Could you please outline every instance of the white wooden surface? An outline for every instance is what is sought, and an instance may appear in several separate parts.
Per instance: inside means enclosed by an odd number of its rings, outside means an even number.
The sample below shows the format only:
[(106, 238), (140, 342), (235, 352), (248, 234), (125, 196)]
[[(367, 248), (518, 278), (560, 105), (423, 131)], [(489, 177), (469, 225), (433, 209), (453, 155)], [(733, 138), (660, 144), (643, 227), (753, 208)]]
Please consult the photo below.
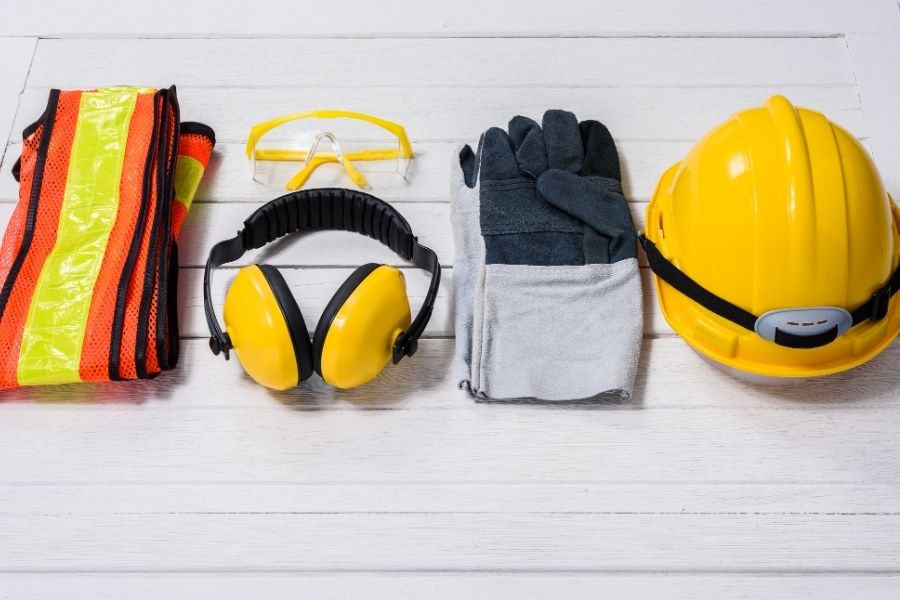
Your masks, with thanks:
[[(6, 221), (18, 194), (8, 171), (20, 148), (18, 131), (40, 113), (49, 88), (125, 83), (178, 86), (184, 117), (213, 125), (220, 141), (211, 172), (184, 230), (181, 305), (184, 356), (178, 369), (151, 382), (17, 390), (0, 394), (0, 598), (570, 598), (897, 598), (900, 592), (900, 343), (857, 371), (791, 386), (759, 387), (731, 379), (700, 360), (667, 328), (646, 285), (646, 338), (634, 401), (590, 408), (476, 405), (454, 387), (447, 370), (453, 346), (449, 296), (453, 250), (448, 217), (448, 166), (453, 147), (519, 112), (538, 117), (545, 107), (560, 106), (606, 121), (619, 143), (628, 194), (638, 223), (658, 177), (699, 135), (732, 112), (779, 91), (842, 122), (873, 151), (893, 195), (900, 196), (900, 37), (900, 8), (891, 0), (710, 3), (629, 2), (524, 3), (517, 13), (498, 3), (415, 3), (387, 12), (382, 4), (341, 3), (354, 9), (337, 15), (322, 6), (286, 9), (267, 3), (179, 3), (179, 19), (162, 18), (139, 5), (101, 19), (102, 0), (76, 11), (60, 1), (0, 6), (0, 35), (41, 37), (0, 38), (0, 140), (11, 139), (0, 167), (0, 222)], [(362, 389), (339, 393), (314, 380), (284, 395), (267, 392), (207, 352), (200, 300), (201, 266), (210, 243), (235, 231), (245, 214), (270, 194), (250, 183), (240, 148), (249, 125), (268, 116), (325, 105), (369, 110), (404, 122), (419, 154), (409, 184), (380, 188), (446, 264), (444, 287), (420, 353)], [(398, 261), (370, 240), (328, 233), (283, 243), (260, 258), (281, 267), (311, 322), (344, 277), (361, 261)], [(413, 301), (424, 294), (425, 276), (408, 270)], [(340, 175), (323, 169), (315, 183), (341, 183)]]

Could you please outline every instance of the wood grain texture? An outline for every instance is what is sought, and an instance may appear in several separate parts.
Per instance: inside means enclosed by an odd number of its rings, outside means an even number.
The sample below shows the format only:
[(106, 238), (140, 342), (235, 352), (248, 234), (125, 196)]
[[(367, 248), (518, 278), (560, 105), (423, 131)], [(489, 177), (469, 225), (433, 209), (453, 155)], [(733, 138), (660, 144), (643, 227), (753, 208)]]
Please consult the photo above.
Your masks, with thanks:
[[(28, 83), (29, 87), (68, 87), (109, 85), (110, 80), (125, 81), (135, 77), (134, 63), (142, 64), (141, 77), (153, 82), (173, 81), (181, 87), (206, 87), (226, 85), (272, 90), (266, 96), (281, 88), (335, 86), (347, 88), (400, 86), (408, 89), (411, 80), (417, 88), (459, 84), (468, 87), (655, 87), (851, 86), (855, 84), (844, 40), (838, 37), (797, 39), (722, 38), (540, 39), (443, 39), (213, 40), (47, 40), (41, 43)], [(760, 54), (790, 56), (792, 60), (760, 62)], [(104, 69), (90, 73), (79, 67), (104, 62)]]
[(19, 103), (19, 96), (25, 85), (37, 41), (33, 38), (20, 38), (0, 37), (0, 147), (0, 161), (5, 154), (7, 141), (14, 137), (11, 133), (13, 124)]
[(216, 513), (291, 514), (344, 513), (516, 513), (670, 514), (751, 513), (760, 515), (857, 513), (896, 514), (898, 484), (774, 483), (746, 482), (666, 483), (666, 494), (658, 494), (659, 482), (585, 482), (576, 483), (512, 482), (487, 483), (423, 482), (386, 484), (325, 482), (271, 483), (126, 483), (84, 482), (68, 484), (17, 485), (0, 484), (0, 514), (4, 520), (45, 515), (86, 514), (143, 515)]
[[(184, 120), (202, 121), (213, 127), (219, 141), (244, 143), (251, 124), (303, 109), (334, 106), (371, 113), (404, 123), (414, 145), (418, 142), (477, 142), (480, 132), (493, 125), (503, 125), (516, 113), (539, 119), (547, 108), (564, 106), (583, 119), (591, 116), (603, 121), (619, 140), (682, 141), (692, 142), (737, 110), (759, 104), (773, 93), (783, 93), (799, 105), (816, 107), (860, 137), (868, 133), (860, 107), (858, 93), (853, 86), (813, 87), (772, 86), (724, 87), (711, 94), (706, 87), (670, 87), (642, 88), (527, 86), (466, 87), (460, 83), (432, 87), (384, 86), (367, 90), (364, 94), (354, 87), (310, 87), (298, 82), (296, 86), (266, 93), (258, 89), (238, 87), (184, 88), (178, 92)], [(47, 101), (48, 88), (28, 88), (23, 94), (15, 129), (21, 130), (40, 115)]]
[[(117, 412), (117, 405), (128, 415), (136, 404), (143, 410), (223, 409), (269, 410), (287, 406), (294, 410), (407, 410), (484, 410), (493, 415), (488, 409), (472, 408), (470, 399), (458, 389), (448, 367), (453, 353), (453, 339), (424, 339), (416, 356), (384, 371), (374, 382), (362, 388), (337, 392), (314, 376), (298, 388), (280, 393), (270, 392), (254, 384), (241, 370), (236, 362), (212, 359), (205, 339), (184, 340), (179, 368), (152, 381), (26, 388), (0, 392), (0, 412), (28, 414), (38, 410), (29, 403), (45, 404), (50, 414), (77, 414), (83, 410), (88, 414), (103, 415)], [(731, 411), (765, 411), (883, 408), (897, 408), (897, 391), (900, 387), (900, 371), (890, 367), (900, 358), (900, 343), (895, 343), (880, 356), (854, 370), (828, 377), (777, 384), (750, 383), (724, 375), (689, 349), (681, 339), (671, 336), (644, 340), (634, 402), (608, 402), (589, 410), (716, 409)], [(495, 408), (497, 414), (518, 413), (511, 407)], [(558, 410), (551, 407), (521, 407), (527, 411)], [(230, 390), (226, 393), (206, 393), (219, 388)], [(586, 407), (560, 407), (562, 411), (582, 409)]]
[(368, 387), (337, 394), (315, 379), (288, 393), (271, 393), (248, 381), (236, 364), (213, 360), (201, 340), (186, 343), (184, 365), (156, 381), (96, 386), (89, 391), (72, 386), (26, 390), (14, 395), (20, 402), (2, 405), (0, 479), (5, 485), (63, 483), (127, 483), (137, 485), (183, 483), (420, 483), (493, 484), (505, 483), (658, 482), (663, 494), (666, 482), (896, 485), (900, 461), (894, 433), (900, 414), (896, 404), (897, 372), (889, 368), (900, 345), (856, 372), (800, 385), (775, 387), (753, 386), (725, 377), (686, 351), (679, 338), (649, 340), (634, 402), (613, 402), (596, 408), (476, 405), (454, 386), (447, 373), (449, 341), (426, 341), (417, 357), (391, 369)]
[[(471, 400), (460, 394), (452, 396), (461, 407), (452, 411), (382, 410), (296, 410), (265, 394), (246, 399), (256, 409), (174, 410), (154, 404), (142, 406), (8, 406), (3, 409), (4, 465), (0, 478), (9, 483), (103, 481), (140, 482), (361, 482), (385, 484), (414, 481), (472, 483), (538, 481), (557, 484), (584, 481), (728, 482), (895, 483), (900, 472), (900, 456), (893, 433), (900, 421), (896, 408), (839, 408), (769, 411), (730, 405), (729, 410), (703, 408), (687, 411), (657, 410), (548, 410), (542, 407), (515, 408), (471, 405)], [(40, 430), (40, 446), (32, 443)], [(398, 394), (397, 402), (413, 400)], [(419, 385), (419, 396), (428, 389)]]
[[(482, 572), (527, 570), (544, 572), (691, 571), (822, 571), (840, 567), (842, 573), (891, 571), (896, 569), (896, 530), (900, 516), (864, 515), (667, 515), (533, 514), (340, 514), (128, 515), (74, 515), (22, 517), (5, 524), (5, 552), (0, 561), (6, 570), (54, 570), (247, 571), (395, 571), (438, 570)], [(59, 540), (67, 540), (65, 549), (53, 545)]]
[[(686, 34), (787, 35), (830, 34), (852, 31), (898, 31), (897, 5), (889, 0), (794, 0), (788, 3), (778, 0), (757, 0), (734, 3), (713, 3), (697, 0), (661, 3), (657, 0), (635, 0), (625, 4), (611, 0), (565, 0), (551, 4), (534, 0), (523, 0), (512, 11), (506, 3), (465, 0), (449, 3), (434, 1), (397, 3), (392, 11), (362, 0), (347, 0), (339, 4), (289, 5), (273, 0), (258, 0), (250, 5), (239, 0), (209, 0), (187, 3), (164, 0), (151, 6), (136, 6), (124, 12), (114, 0), (89, 0), (76, 12), (63, 0), (50, 0), (39, 3), (14, 4), (7, 10), (9, 18), (0, 22), (0, 35), (85, 36), (177, 37), (270, 36), (379, 36), (614, 35), (619, 34), (682, 35)], [(179, 19), (167, 18), (176, 13)]]
[(893, 575), (867, 574), (860, 575), (770, 574), (619, 574), (439, 573), (367, 573), (353, 575), (328, 573), (234, 574), (216, 572), (207, 574), (155, 573), (116, 574), (4, 574), (4, 589), (9, 598), (36, 598), (64, 596), (71, 600), (119, 600), (124, 589), (132, 600), (155, 600), (204, 593), (219, 600), (239, 600), (258, 595), (264, 589), (266, 598), (274, 600), (294, 600), (299, 597), (333, 600), (362, 597), (373, 600), (394, 600), (398, 598), (425, 597), (436, 600), (487, 598), (498, 600), (544, 600), (548, 598), (582, 598), (599, 593), (622, 600), (642, 600), (661, 597), (790, 600), (813, 598), (817, 600), (893, 600), (900, 586), (900, 577)]
[(874, 156), (889, 192), (896, 198), (900, 196), (900, 146), (896, 133), (900, 128), (900, 117), (892, 100), (900, 95), (900, 34), (856, 34), (847, 37), (848, 48), (852, 57), (862, 102), (866, 108), (868, 127), (875, 135), (871, 145)]

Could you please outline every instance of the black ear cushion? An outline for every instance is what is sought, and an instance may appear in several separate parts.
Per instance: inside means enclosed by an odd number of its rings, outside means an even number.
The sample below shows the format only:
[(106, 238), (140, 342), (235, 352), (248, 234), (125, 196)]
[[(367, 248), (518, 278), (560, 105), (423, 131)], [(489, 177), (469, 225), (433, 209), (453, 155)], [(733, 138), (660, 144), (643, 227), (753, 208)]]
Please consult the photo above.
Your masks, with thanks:
[(270, 286), (281, 309), (286, 322), (297, 362), (299, 381), (303, 381), (311, 376), (313, 371), (312, 360), (312, 348), (306, 326), (299, 307), (284, 278), (277, 268), (263, 264), (258, 266)]
[(368, 263), (357, 268), (338, 289), (324, 310), (316, 328), (313, 339), (312, 350), (314, 369), (321, 377), (321, 363), (322, 351), (327, 334), (338, 311), (353, 292), (373, 271), (383, 265), (375, 263)]

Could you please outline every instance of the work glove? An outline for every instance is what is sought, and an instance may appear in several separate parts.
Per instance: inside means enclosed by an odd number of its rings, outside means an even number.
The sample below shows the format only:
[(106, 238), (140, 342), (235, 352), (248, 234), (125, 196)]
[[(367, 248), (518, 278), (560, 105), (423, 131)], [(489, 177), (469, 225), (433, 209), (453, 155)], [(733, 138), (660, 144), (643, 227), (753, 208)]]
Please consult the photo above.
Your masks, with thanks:
[(618, 156), (610, 132), (598, 121), (579, 122), (571, 112), (552, 110), (545, 112), (542, 125), (520, 115), (511, 120), (507, 131), (492, 127), (481, 138), (477, 152), (464, 145), (452, 162), (451, 209), (456, 247), (454, 270), (454, 297), (457, 344), (454, 369), (460, 386), (482, 400), (592, 400), (612, 394), (627, 398), (631, 395), (642, 333), (641, 291), (636, 256), (636, 234), (622, 190)]

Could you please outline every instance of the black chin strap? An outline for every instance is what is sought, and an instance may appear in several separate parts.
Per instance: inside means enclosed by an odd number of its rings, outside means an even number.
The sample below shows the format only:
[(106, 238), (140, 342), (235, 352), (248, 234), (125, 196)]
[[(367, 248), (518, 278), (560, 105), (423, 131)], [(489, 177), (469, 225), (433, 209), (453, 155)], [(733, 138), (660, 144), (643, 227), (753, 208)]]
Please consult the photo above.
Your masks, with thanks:
[(406, 221), (396, 209), (380, 199), (359, 191), (336, 188), (297, 191), (270, 201), (253, 212), (244, 222), (244, 226), (235, 237), (216, 243), (209, 254), (204, 273), (204, 308), (210, 335), (210, 348), (215, 355), (223, 353), (226, 359), (230, 358), (231, 341), (218, 322), (212, 300), (211, 283), (212, 273), (222, 265), (236, 261), (248, 251), (259, 248), (291, 233), (327, 230), (341, 230), (359, 233), (378, 240), (403, 258), (431, 274), (431, 282), (422, 306), (407, 331), (398, 336), (394, 344), (392, 360), (396, 364), (405, 356), (412, 356), (417, 351), (419, 339), (423, 333), (432, 314), (440, 283), (441, 267), (434, 251), (420, 244)]
[[(648, 259), (649, 265), (654, 274), (678, 291), (706, 309), (750, 331), (755, 331), (755, 326), (758, 316), (712, 293), (691, 278), (666, 258), (662, 254), (654, 243), (641, 234), (639, 239)], [(851, 312), (853, 326), (868, 320), (877, 321), (887, 316), (890, 299), (900, 288), (900, 267), (898, 267), (885, 285), (874, 293), (867, 302)], [(802, 336), (778, 330), (774, 342), (780, 345), (793, 348), (813, 348), (832, 342), (837, 336), (837, 327), (822, 333), (811, 336)]]
[(639, 240), (647, 256), (651, 270), (661, 279), (681, 293), (699, 304), (708, 310), (751, 331), (755, 331), (756, 315), (737, 306), (710, 292), (687, 275), (662, 255), (654, 243), (641, 234)]

